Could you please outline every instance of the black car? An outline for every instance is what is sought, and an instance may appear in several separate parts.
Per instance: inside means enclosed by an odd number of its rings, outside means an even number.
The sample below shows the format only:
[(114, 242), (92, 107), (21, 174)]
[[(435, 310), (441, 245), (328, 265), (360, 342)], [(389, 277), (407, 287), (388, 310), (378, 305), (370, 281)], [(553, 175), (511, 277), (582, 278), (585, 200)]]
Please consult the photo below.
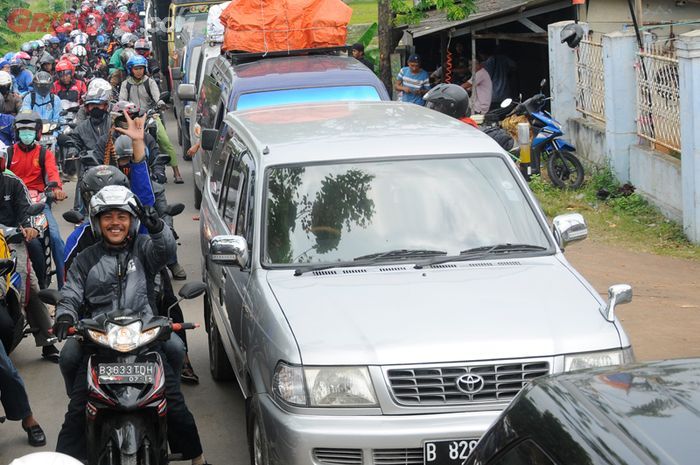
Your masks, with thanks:
[(675, 464), (700, 464), (700, 358), (664, 361), (571, 373), (538, 379), (521, 392), (482, 438), (465, 462), (457, 457), (453, 462), (448, 456), (442, 464), (501, 465)]

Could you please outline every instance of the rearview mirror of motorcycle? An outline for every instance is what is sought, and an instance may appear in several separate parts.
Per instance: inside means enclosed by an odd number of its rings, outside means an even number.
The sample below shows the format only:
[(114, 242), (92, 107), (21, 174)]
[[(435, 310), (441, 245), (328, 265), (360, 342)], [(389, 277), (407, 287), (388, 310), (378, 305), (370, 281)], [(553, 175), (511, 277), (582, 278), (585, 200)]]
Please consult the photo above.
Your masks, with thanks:
[(43, 212), (45, 207), (45, 203), (41, 202), (39, 202), (30, 205), (27, 212), (29, 216), (34, 216), (39, 214)]
[(198, 297), (206, 292), (207, 286), (202, 282), (190, 282), (183, 285), (183, 287), (179, 290), (178, 295), (184, 299), (192, 299)]
[(171, 204), (167, 206), (164, 210), (164, 213), (169, 216), (176, 216), (180, 214), (184, 211), (185, 206), (181, 203), (174, 203), (176, 204)]
[(71, 210), (64, 212), (62, 216), (69, 223), (78, 225), (82, 223), (84, 219), (84, 215), (81, 213), (75, 210)]
[(166, 103), (169, 103), (171, 98), (171, 94), (169, 91), (165, 91), (161, 93), (159, 99)]
[(13, 272), (15, 268), (15, 261), (11, 259), (0, 259), (0, 276), (4, 276)]
[(508, 107), (512, 104), (513, 100), (511, 98), (507, 98), (501, 102), (500, 107), (504, 109)]
[(54, 289), (44, 289), (39, 291), (39, 297), (42, 302), (50, 305), (57, 306), (62, 299), (62, 294), (58, 290)]

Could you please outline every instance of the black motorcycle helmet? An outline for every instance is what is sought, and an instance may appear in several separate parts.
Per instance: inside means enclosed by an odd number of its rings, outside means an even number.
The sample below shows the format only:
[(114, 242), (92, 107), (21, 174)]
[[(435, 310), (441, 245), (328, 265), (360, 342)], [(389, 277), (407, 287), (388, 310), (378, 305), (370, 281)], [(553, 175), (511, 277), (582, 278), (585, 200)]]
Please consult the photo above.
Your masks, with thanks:
[(580, 42), (583, 38), (584, 34), (583, 28), (577, 23), (573, 23), (564, 27), (560, 33), (561, 43), (566, 43), (571, 48), (576, 48)]
[(15, 134), (16, 140), (20, 140), (19, 131), (23, 129), (30, 129), (35, 130), (36, 134), (35, 141), (40, 140), (42, 133), (43, 124), (40, 115), (34, 111), (28, 110), (22, 110), (16, 115), (14, 123)]
[(44, 71), (40, 71), (33, 77), (33, 88), (40, 96), (44, 97), (48, 96), (51, 91), (53, 84), (53, 78), (48, 72)]
[(122, 100), (113, 105), (110, 111), (115, 126), (123, 129), (127, 129), (127, 122), (124, 116), (124, 111), (126, 111), (130, 118), (134, 119), (142, 115), (142, 113), (137, 105), (131, 102)]
[(442, 83), (434, 87), (427, 93), (423, 97), (426, 102), (426, 107), (430, 108), (447, 115), (458, 119), (470, 116), (469, 98), (466, 90), (455, 84), (446, 84)]
[(115, 166), (107, 165), (100, 165), (91, 168), (86, 171), (82, 177), (79, 184), (79, 190), (82, 198), (85, 205), (89, 205), (93, 195), (106, 186), (111, 185), (123, 186), (130, 189), (130, 182), (127, 176)]

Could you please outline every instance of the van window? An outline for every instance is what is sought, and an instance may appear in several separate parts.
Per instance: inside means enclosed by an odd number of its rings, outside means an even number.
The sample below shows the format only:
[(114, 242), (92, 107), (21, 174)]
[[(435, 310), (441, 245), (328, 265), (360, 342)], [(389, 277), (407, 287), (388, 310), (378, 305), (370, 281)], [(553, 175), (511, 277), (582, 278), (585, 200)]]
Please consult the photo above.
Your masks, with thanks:
[(288, 104), (305, 103), (315, 103), (345, 101), (380, 101), (381, 99), (376, 89), (371, 86), (337, 86), (331, 87), (292, 89), (273, 90), (242, 94), (238, 99), (235, 110), (243, 110)]
[(233, 130), (230, 126), (226, 125), (219, 134), (219, 138), (212, 152), (212, 159), (213, 165), (209, 179), (209, 189), (214, 200), (218, 202), (220, 193), (222, 189), (225, 168), (227, 160), (233, 155), (233, 151), (230, 142), (233, 135)]
[(197, 111), (199, 118), (199, 123), (202, 128), (208, 129), (215, 128), (216, 118), (219, 107), (219, 99), (221, 94), (221, 90), (212, 76), (207, 75), (204, 79), (202, 89), (202, 94), (199, 101)]

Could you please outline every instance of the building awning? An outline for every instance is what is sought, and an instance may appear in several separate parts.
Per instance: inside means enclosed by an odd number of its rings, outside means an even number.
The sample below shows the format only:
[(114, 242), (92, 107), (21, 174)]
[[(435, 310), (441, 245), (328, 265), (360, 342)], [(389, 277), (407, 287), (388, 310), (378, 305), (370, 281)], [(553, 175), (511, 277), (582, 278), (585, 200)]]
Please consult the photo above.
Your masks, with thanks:
[(446, 19), (444, 11), (429, 11), (427, 17), (418, 24), (406, 27), (405, 32), (411, 35), (414, 39), (446, 30), (450, 30), (450, 36), (457, 36), (513, 22), (526, 21), (528, 17), (539, 15), (565, 8), (571, 8), (571, 0), (476, 0), (477, 12), (460, 21), (450, 21)]

